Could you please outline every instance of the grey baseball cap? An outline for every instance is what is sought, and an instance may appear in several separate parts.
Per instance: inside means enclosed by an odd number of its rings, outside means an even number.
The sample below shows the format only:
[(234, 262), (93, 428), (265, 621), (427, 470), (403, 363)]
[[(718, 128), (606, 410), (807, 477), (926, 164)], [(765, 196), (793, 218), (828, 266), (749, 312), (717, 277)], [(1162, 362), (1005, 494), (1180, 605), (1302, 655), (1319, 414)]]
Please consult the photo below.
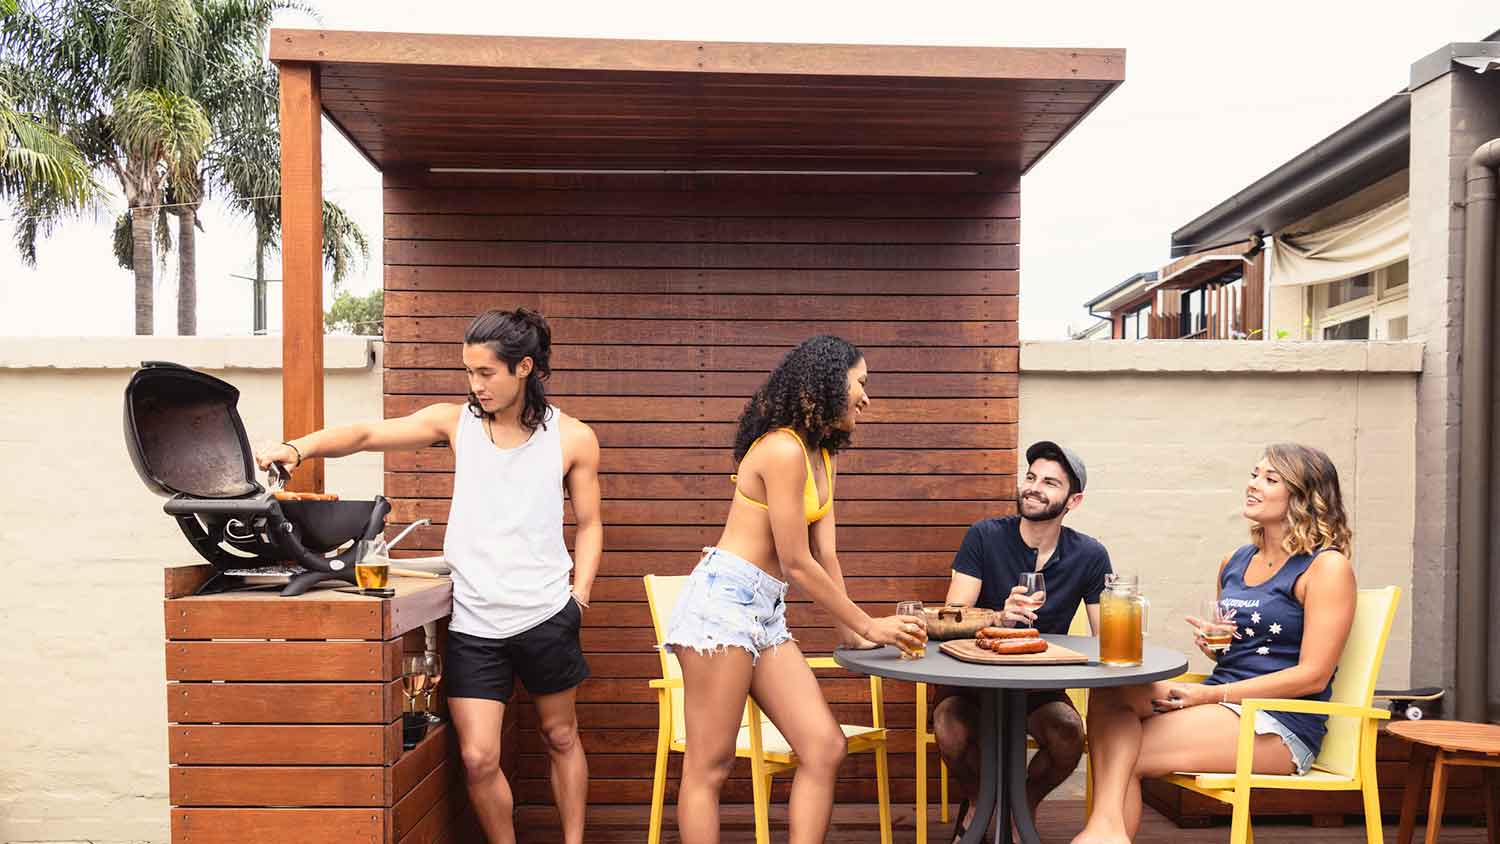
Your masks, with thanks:
[(1087, 481), (1087, 472), (1084, 462), (1075, 452), (1052, 441), (1044, 440), (1032, 444), (1027, 450), (1025, 455), (1028, 466), (1039, 459), (1050, 459), (1062, 463), (1071, 476), (1080, 493), (1085, 489)]

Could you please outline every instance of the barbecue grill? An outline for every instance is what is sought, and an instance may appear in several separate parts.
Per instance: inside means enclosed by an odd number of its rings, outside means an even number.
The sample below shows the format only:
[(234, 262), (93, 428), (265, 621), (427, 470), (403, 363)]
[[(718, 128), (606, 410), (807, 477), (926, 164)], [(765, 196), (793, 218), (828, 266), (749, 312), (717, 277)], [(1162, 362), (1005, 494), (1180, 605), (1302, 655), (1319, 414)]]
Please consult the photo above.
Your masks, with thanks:
[(256, 482), (253, 455), (237, 405), (240, 391), (225, 381), (174, 363), (145, 361), (125, 388), (124, 431), (128, 452), (141, 479), (154, 493), (168, 498), (163, 510), (174, 518), (194, 549), (217, 570), (199, 590), (199, 595), (246, 588), (246, 576), (271, 572), (293, 574), (281, 595), (298, 596), (319, 581), (334, 579), (355, 583), (354, 567), (383, 529), (390, 502), (378, 495), (371, 500), (278, 500), (275, 491)]

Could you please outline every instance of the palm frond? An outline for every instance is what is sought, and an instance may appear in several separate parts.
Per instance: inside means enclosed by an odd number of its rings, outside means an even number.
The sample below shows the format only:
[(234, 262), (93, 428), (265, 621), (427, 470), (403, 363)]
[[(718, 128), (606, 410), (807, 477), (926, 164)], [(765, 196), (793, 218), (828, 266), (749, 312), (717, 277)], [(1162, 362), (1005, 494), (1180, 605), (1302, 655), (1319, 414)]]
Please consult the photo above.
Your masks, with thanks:
[(361, 266), (368, 262), (369, 256), (368, 242), (363, 232), (354, 220), (337, 204), (324, 199), (323, 206), (323, 243), (324, 261), (333, 271), (333, 282), (336, 287), (347, 277), (355, 262), (356, 253)]
[(13, 199), (21, 193), (25, 185), (35, 183), (46, 186), (67, 204), (82, 207), (98, 190), (91, 168), (76, 147), (68, 140), (34, 116), (15, 110), (4, 92), (0, 90), (0, 198)]
[(110, 39), (111, 78), (114, 84), (121, 90), (156, 89), (186, 94), (192, 88), (194, 64), (201, 59), (203, 47), (200, 17), (191, 0), (116, 0), (115, 24)]
[(130, 211), (124, 211), (116, 219), (112, 234), (112, 244), (113, 254), (119, 266), (126, 270), (133, 270), (134, 266), (133, 246), (134, 240), (132, 225), (132, 217)]
[(209, 122), (201, 106), (189, 96), (158, 89), (134, 90), (116, 104), (113, 121), (116, 131), (127, 150), (147, 162), (160, 162), (170, 182), (184, 190), (196, 182), (198, 166), (212, 134)]

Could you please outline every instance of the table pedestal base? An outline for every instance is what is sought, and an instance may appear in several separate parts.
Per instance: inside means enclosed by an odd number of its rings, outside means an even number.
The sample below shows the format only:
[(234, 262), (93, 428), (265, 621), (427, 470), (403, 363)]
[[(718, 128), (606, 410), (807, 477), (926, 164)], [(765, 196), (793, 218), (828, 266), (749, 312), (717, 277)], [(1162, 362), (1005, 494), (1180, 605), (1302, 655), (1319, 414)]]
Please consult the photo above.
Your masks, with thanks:
[(1025, 690), (984, 689), (982, 693), (980, 726), (981, 780), (975, 806), (974, 820), (962, 839), (962, 844), (979, 844), (984, 840), (989, 818), (993, 815), (995, 820), (993, 844), (1008, 844), (1013, 819), (1021, 844), (1039, 844), (1039, 837), (1026, 798), (1026, 742), (1027, 694)]

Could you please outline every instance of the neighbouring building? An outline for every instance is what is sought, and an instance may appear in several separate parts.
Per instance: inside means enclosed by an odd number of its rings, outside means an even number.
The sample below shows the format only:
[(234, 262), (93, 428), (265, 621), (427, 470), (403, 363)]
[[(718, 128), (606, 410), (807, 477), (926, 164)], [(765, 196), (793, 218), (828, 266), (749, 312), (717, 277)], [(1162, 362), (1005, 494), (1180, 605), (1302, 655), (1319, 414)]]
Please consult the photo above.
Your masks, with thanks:
[[(1411, 595), (1412, 635), (1411, 683), (1459, 691), (1447, 713), (1470, 719), (1500, 721), (1500, 652), (1491, 646), (1500, 636), (1493, 609), (1500, 609), (1500, 542), (1493, 538), (1500, 498), (1485, 495), (1475, 511), (1489, 514), (1480, 562), (1460, 567), (1460, 481), (1473, 465), (1490, 477), (1500, 476), (1495, 444), (1462, 454), (1462, 391), (1467, 207), (1472, 155), (1500, 133), (1500, 40), (1499, 31), (1481, 41), (1451, 43), (1412, 64), (1409, 85), (1171, 234), (1169, 263), (1156, 272), (1135, 274), (1085, 303), (1091, 315), (1110, 319), (1113, 339), (1233, 338), (1324, 342), (1409, 340), (1423, 343), (1422, 366), (1418, 381), (1414, 489), (1415, 496)], [(1495, 360), (1493, 327), (1475, 328), (1481, 360)], [(1311, 345), (1287, 348), (1290, 357), (1314, 359), (1320, 353)], [(1496, 287), (1494, 279), (1475, 279), (1473, 283)]]

